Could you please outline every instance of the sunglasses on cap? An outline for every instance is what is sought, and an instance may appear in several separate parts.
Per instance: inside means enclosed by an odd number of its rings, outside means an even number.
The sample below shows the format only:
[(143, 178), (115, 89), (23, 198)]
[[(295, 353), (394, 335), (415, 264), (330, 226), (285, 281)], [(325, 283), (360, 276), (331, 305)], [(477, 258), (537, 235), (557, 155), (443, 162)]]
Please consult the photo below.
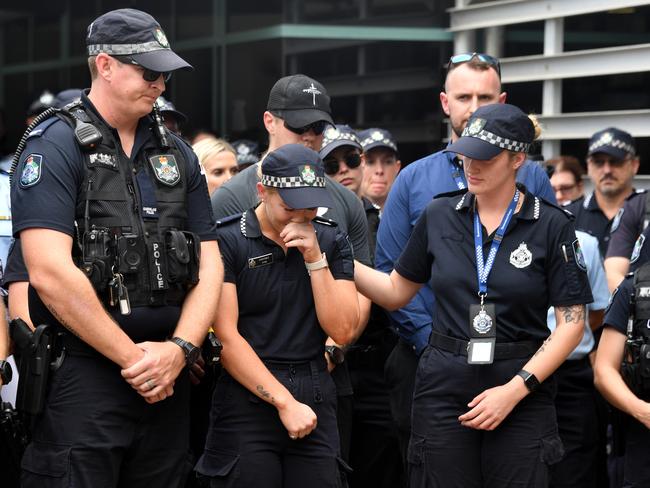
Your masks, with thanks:
[(350, 152), (342, 158), (338, 159), (334, 157), (330, 156), (323, 159), (324, 170), (326, 174), (333, 175), (339, 172), (340, 168), (340, 159), (344, 162), (348, 168), (353, 169), (359, 167), (361, 160), (361, 155), (355, 152)]
[(142, 66), (138, 63), (132, 58), (128, 56), (112, 56), (123, 64), (130, 64), (139, 67), (143, 69), (142, 76), (145, 81), (150, 82), (154, 82), (158, 80), (161, 75), (165, 83), (169, 81), (172, 75), (172, 72), (160, 72), (148, 69)]
[(482, 62), (487, 64), (495, 69), (500, 79), (501, 75), (500, 61), (496, 58), (492, 56), (482, 53), (473, 52), (471, 53), (464, 53), (451, 56), (448, 63), (447, 68), (448, 72), (452, 67), (469, 62), (475, 58)]
[(321, 135), (325, 130), (329, 124), (327, 121), (318, 121), (302, 127), (297, 128), (289, 125), (285, 119), (284, 124), (287, 129), (296, 134), (302, 135), (312, 130), (315, 135)]

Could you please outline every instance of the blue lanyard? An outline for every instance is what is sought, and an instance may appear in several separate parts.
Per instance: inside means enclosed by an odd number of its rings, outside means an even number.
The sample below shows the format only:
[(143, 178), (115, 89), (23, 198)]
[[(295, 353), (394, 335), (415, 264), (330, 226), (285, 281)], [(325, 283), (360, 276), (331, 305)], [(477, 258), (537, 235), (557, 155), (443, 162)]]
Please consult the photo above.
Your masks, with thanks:
[(450, 165), (451, 175), (455, 182), (459, 190), (463, 190), (467, 188), (467, 187), (461, 167), (456, 163), (456, 157), (448, 160)]
[(479, 295), (482, 301), (483, 297), (487, 295), (487, 280), (493, 266), (496, 255), (499, 248), (508, 225), (515, 211), (520, 195), (518, 188), (515, 193), (512, 201), (508, 207), (504, 216), (496, 232), (486, 261), (484, 263), (483, 252), (482, 225), (477, 211), (474, 212), (474, 235), (478, 282), (479, 288)]

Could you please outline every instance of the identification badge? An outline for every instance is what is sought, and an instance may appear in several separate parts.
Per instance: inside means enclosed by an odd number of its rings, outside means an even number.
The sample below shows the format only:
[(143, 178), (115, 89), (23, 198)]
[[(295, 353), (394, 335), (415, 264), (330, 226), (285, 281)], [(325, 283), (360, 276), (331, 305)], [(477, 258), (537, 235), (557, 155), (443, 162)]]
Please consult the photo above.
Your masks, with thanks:
[(272, 264), (274, 261), (272, 252), (267, 254), (250, 258), (248, 260), (248, 268), (252, 269)]
[(468, 353), (468, 364), (493, 364), (496, 339), (496, 316), (494, 304), (476, 304), (469, 307), (469, 329), (471, 338), (469, 342)]

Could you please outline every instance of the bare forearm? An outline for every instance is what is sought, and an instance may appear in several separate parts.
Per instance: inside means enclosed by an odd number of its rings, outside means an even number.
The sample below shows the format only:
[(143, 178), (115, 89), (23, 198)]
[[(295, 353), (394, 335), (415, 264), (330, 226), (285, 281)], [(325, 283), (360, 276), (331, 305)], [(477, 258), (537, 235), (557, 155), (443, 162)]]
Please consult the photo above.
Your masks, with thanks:
[(353, 281), (335, 280), (327, 267), (311, 272), (311, 281), (317, 317), (322, 328), (337, 344), (347, 344), (351, 342), (359, 325), (359, 303)]
[(606, 273), (609, 291), (612, 292), (617, 288), (629, 270), (630, 261), (628, 258), (620, 257), (610, 257), (604, 260), (604, 266)]
[(597, 360), (594, 372), (596, 386), (601, 393), (611, 405), (635, 417), (642, 408), (644, 402), (637, 397), (629, 388), (625, 383), (622, 378), (619, 370), (609, 365), (604, 365)]
[(199, 283), (189, 292), (184, 302), (180, 318), (174, 335), (182, 338), (196, 345), (201, 344), (214, 320), (214, 315), (217, 308), (223, 280), (223, 265), (215, 241), (206, 249), (202, 248), (202, 252)]
[(374, 303), (390, 311), (396, 310), (406, 305), (413, 297), (422, 285), (411, 282), (402, 277), (394, 270), (389, 274), (384, 273), (373, 269), (355, 260), (355, 283), (359, 292), (370, 299)]
[(223, 339), (222, 364), (229, 374), (243, 386), (263, 400), (279, 409), (284, 407), (292, 397), (290, 393), (269, 371), (249, 344), (240, 336)]

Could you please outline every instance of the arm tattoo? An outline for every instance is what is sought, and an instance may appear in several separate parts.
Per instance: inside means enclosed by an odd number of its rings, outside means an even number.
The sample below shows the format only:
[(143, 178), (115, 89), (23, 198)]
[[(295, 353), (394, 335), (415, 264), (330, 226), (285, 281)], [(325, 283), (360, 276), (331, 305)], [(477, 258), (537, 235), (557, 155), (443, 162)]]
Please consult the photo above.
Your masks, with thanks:
[(50, 312), (58, 322), (77, 337), (81, 339), (80, 335), (78, 333), (70, 324), (66, 322), (63, 318), (56, 310), (53, 305), (49, 304), (46, 304), (46, 306)]
[(546, 339), (540, 347), (535, 353), (533, 356), (534, 357), (543, 352), (544, 352), (545, 348), (545, 347), (551, 340), (552, 335), (546, 338)]
[(268, 391), (266, 391), (262, 385), (257, 385), (256, 388), (257, 391), (260, 396), (274, 404), (275, 404), (275, 400), (274, 399)]
[(584, 321), (585, 317), (585, 305), (573, 305), (566, 307), (558, 307), (558, 310), (562, 315), (566, 323), (579, 323)]

